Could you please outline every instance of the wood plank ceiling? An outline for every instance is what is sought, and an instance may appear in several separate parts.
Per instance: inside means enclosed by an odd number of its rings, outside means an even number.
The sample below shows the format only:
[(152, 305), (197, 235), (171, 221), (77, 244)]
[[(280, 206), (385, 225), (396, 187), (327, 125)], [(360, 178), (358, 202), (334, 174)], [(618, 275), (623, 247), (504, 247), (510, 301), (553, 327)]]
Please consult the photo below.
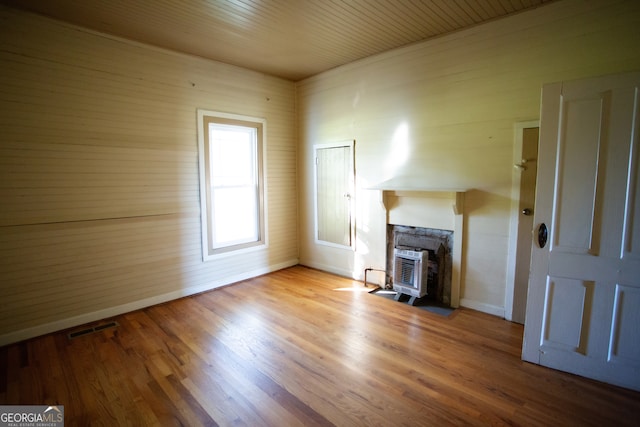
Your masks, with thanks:
[(294, 81), (300, 80), (355, 60), (546, 4), (554, 0), (184, 0), (0, 0), (4, 4), (38, 13), (90, 29), (124, 38), (239, 66)]

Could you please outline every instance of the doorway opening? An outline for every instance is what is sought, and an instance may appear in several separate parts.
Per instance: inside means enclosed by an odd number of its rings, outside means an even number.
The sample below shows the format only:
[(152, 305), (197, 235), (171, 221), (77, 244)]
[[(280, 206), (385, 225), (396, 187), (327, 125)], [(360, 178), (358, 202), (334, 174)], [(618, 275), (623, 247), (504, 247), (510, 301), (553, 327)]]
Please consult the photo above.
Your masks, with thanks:
[(509, 253), (506, 289), (505, 296), (505, 318), (514, 322), (524, 324), (525, 318), (531, 255), (533, 220), (537, 167), (539, 128), (539, 121), (529, 121), (515, 124), (515, 137), (513, 161), (512, 200), (511, 207)]

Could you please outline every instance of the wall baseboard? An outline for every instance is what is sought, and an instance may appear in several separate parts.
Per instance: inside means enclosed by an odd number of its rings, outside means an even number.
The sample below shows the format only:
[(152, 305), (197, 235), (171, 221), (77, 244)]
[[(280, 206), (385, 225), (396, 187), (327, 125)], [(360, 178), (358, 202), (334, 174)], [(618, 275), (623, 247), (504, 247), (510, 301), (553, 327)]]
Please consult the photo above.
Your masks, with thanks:
[[(354, 280), (363, 281), (364, 279), (364, 270), (360, 273), (354, 273), (353, 271), (344, 269), (336, 268), (335, 266), (329, 265), (324, 264), (311, 261), (312, 262), (308, 262), (300, 263), (301, 265), (333, 274), (343, 277), (350, 278)], [(374, 281), (369, 283), (375, 283)]]
[(0, 346), (2, 346), (47, 334), (112, 317), (184, 297), (212, 290), (224, 286), (272, 272), (297, 265), (299, 263), (296, 258), (285, 262), (246, 272), (242, 274), (229, 277), (202, 285), (186, 288), (125, 304), (75, 316), (5, 334), (0, 336)]
[(503, 318), (505, 317), (505, 311), (504, 307), (496, 306), (480, 302), (463, 298), (460, 301), (460, 306), (463, 307), (469, 308), (489, 314)]

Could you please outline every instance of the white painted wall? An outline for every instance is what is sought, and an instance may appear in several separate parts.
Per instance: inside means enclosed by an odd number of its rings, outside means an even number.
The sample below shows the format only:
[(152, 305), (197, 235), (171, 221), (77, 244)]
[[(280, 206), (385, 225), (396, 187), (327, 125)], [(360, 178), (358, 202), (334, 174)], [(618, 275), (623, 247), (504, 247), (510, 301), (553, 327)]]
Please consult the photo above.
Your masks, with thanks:
[[(0, 6), (0, 255), (0, 345), (223, 285), (298, 262), (295, 108), (295, 84), (232, 66), (161, 50), (83, 30), (73, 26)], [(267, 168), (269, 248), (249, 254), (203, 263), (201, 257), (196, 121), (196, 108), (263, 117), (267, 119)]]
[[(500, 315), (504, 314), (505, 286), (507, 268), (512, 179), (513, 126), (515, 122), (538, 119), (542, 83), (640, 69), (640, 1), (564, 0), (547, 6), (450, 35), (371, 57), (310, 78), (297, 85), (298, 119), (300, 139), (299, 161), (300, 177), (300, 263), (361, 279), (365, 267), (385, 268), (385, 216), (377, 191), (366, 190), (372, 185), (393, 178), (410, 176), (416, 187), (437, 188), (471, 188), (466, 192), (461, 280), (461, 305)], [(356, 140), (357, 202), (357, 251), (353, 252), (315, 245), (313, 239), (312, 145), (350, 139)], [(413, 213), (419, 200), (410, 203)], [(434, 210), (425, 204), (424, 210)]]

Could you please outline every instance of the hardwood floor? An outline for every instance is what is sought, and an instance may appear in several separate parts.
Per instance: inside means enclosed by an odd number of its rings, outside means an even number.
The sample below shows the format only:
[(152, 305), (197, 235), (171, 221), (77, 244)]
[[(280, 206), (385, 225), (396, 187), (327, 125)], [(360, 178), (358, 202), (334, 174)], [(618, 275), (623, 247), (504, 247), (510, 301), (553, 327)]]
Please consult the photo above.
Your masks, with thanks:
[(448, 318), (366, 293), (361, 283), (302, 267), (294, 267), (234, 285), (116, 317), (119, 326), (69, 340), (65, 331), (0, 348), (0, 404), (64, 404), (66, 426), (105, 425), (176, 425), (316, 426), (482, 425), (600, 426), (640, 425), (640, 394), (520, 361), (523, 327), (470, 309), (459, 309)]

